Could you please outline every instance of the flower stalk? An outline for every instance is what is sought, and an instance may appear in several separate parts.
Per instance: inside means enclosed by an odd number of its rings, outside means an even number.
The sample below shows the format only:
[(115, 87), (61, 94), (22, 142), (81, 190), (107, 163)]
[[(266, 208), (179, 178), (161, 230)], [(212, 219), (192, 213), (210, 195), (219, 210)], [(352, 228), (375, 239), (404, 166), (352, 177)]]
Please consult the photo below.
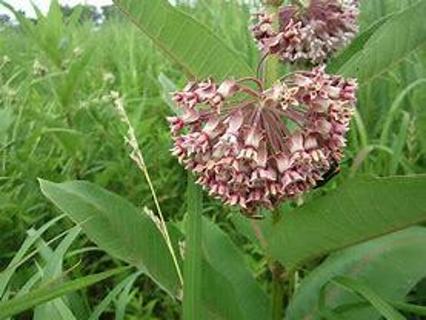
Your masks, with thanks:
[(285, 286), (285, 278), (284, 280), (285, 271), (281, 264), (277, 261), (273, 263), (271, 273), (272, 271), (272, 320), (284, 320), (284, 309), (286, 293)]

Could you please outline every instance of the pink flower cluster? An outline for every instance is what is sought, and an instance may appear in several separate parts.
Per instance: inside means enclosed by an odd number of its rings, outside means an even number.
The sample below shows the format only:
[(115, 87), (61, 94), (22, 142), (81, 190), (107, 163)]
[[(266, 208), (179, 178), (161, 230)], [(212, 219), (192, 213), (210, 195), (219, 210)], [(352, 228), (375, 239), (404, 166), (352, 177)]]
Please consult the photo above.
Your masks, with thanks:
[[(357, 19), (359, 14), (359, 8), (358, 0), (311, 0), (306, 9), (295, 5), (282, 6), (279, 10), (278, 16), (263, 12), (256, 14), (257, 23), (252, 26), (252, 33), (260, 48), (266, 54), (275, 54), (279, 56), (281, 60), (290, 62), (309, 61), (314, 64), (322, 63), (332, 54), (345, 46), (354, 38), (358, 31)], [(274, 22), (278, 19), (277, 23)]]
[(323, 66), (310, 71), (303, 71), (290, 75), (265, 91), (256, 79), (251, 79), (260, 88), (256, 89), (245, 84), (246, 78), (239, 81), (228, 80), (218, 85), (211, 80), (190, 83), (183, 91), (174, 93), (174, 100), (181, 111), (181, 115), (169, 118), (174, 145), (172, 152), (187, 169), (193, 171), (198, 178), (197, 182), (201, 185), (212, 195), (231, 205), (239, 205), (248, 216), (253, 215), (259, 207), (273, 208), (282, 200), (295, 198), (316, 185), (334, 162), (340, 161), (345, 143), (345, 137), (356, 101), (355, 93), (357, 85), (354, 80), (346, 80), (341, 77), (326, 74)]

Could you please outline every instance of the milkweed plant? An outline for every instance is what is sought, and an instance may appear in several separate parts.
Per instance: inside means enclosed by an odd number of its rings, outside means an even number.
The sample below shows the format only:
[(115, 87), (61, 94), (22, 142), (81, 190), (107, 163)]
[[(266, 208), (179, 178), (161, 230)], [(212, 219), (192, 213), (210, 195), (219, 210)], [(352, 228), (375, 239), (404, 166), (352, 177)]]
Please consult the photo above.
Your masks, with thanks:
[[(356, 80), (326, 73), (326, 61), (338, 50), (344, 48), (357, 33), (358, 1), (330, 1), (314, 0), (305, 5), (299, 2), (281, 6), (273, 13), (262, 12), (255, 15), (257, 21), (252, 27), (252, 33), (263, 55), (262, 63), (270, 56), (277, 56), (284, 63), (289, 63), (294, 71), (266, 88), (267, 75), (225, 80), (220, 84), (211, 79), (189, 83), (183, 91), (174, 93), (173, 98), (182, 115), (169, 118), (174, 145), (173, 153), (185, 167), (197, 176), (197, 182), (213, 196), (230, 205), (239, 205), (247, 216), (256, 216), (256, 212), (261, 206), (272, 210), (281, 202), (300, 196), (315, 186), (333, 166), (341, 161), (346, 143), (346, 136), (356, 103)], [(255, 87), (248, 86), (250, 81)]]
[[(171, 158), (187, 180), (182, 182), (187, 189), (182, 206), (184, 218), (161, 209), (166, 198), (158, 192), (132, 120), (126, 110), (126, 97), (115, 84), (119, 80), (111, 71), (106, 81), (113, 90), (102, 100), (112, 104), (128, 131), (125, 137), (131, 158), (143, 174), (152, 198), (152, 208), (145, 205), (142, 210), (121, 197), (88, 182), (74, 181), (59, 183), (40, 180), (41, 191), (65, 214), (48, 223), (53, 224), (67, 216), (77, 224), (58, 238), (64, 237), (57, 250), (49, 253), (56, 262), (81, 231), (99, 248), (113, 257), (119, 268), (73, 280), (58, 278), (53, 265), (42, 272), (43, 285), (33, 291), (25, 290), (16, 294), (6, 290), (10, 275), (22, 262), (14, 261), (0, 277), (0, 320), (34, 307), (38, 315), (50, 308), (71, 309), (69, 294), (114, 276), (123, 277), (87, 319), (99, 319), (112, 302), (123, 302), (137, 278), (145, 276), (171, 300), (179, 318), (186, 320), (251, 320), (352, 319), (356, 320), (403, 319), (411, 315), (426, 315), (426, 309), (422, 305), (405, 302), (413, 289), (426, 275), (426, 246), (425, 211), (426, 176), (422, 174), (398, 175), (408, 164), (397, 159), (405, 147), (396, 139), (397, 132), (409, 127), (409, 116), (400, 107), (411, 92), (426, 81), (417, 80), (404, 89), (377, 125), (381, 134), (378, 144), (369, 141), (362, 115), (364, 90), (374, 91), (389, 71), (396, 72), (399, 64), (426, 43), (425, 0), (414, 1), (366, 26), (359, 24), (367, 1), (349, 0), (265, 0), (260, 7), (225, 1), (223, 5), (248, 6), (251, 16), (242, 22), (248, 36), (234, 41), (255, 51), (256, 62), (251, 61), (238, 46), (232, 48), (224, 36), (236, 29), (211, 28), (191, 15), (191, 5), (185, 10), (164, 0), (114, 0), (115, 5), (152, 43), (163, 56), (170, 59), (180, 80), (177, 84), (162, 73), (158, 80), (165, 94), (163, 100), (171, 107), (167, 119), (157, 126), (168, 125)], [(390, 163), (388, 171), (380, 177), (358, 175), (357, 171), (372, 152), (383, 152), (378, 161)], [(29, 243), (34, 243), (47, 228), (29, 232)], [(337, 181), (327, 184), (341, 169), (344, 174)], [(357, 147), (347, 148), (355, 140)]]

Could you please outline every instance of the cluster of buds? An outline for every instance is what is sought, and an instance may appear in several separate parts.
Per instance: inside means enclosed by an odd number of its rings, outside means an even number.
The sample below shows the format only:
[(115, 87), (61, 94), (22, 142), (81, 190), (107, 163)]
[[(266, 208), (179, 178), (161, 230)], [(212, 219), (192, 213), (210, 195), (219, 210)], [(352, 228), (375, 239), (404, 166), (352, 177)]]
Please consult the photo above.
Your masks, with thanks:
[[(217, 85), (212, 79), (202, 82), (191, 82), (183, 91), (174, 93), (174, 100), (182, 114), (169, 118), (174, 145), (172, 152), (187, 169), (195, 173), (197, 180), (210, 194), (230, 205), (239, 205), (247, 215), (254, 215), (259, 207), (273, 208), (281, 201), (295, 198), (315, 186), (334, 163), (340, 161), (345, 143), (345, 137), (356, 101), (355, 95), (356, 87), (355, 81), (336, 76), (326, 74), (322, 66), (309, 71), (296, 72), (275, 83), (272, 88), (264, 89), (261, 82), (254, 78), (242, 79), (237, 81), (229, 80)], [(253, 80), (253, 87), (246, 84), (249, 80)]]
[(354, 38), (358, 31), (358, 26), (357, 21), (359, 13), (359, 0), (310, 0), (309, 4), (305, 7), (298, 5), (288, 5), (280, 7), (277, 14), (270, 14), (262, 12), (255, 15), (256, 22), (252, 27), (252, 33), (260, 48), (264, 54), (272, 54), (276, 55), (283, 61), (292, 62), (290, 63), (308, 61), (314, 64), (322, 63), (333, 53), (343, 48)]

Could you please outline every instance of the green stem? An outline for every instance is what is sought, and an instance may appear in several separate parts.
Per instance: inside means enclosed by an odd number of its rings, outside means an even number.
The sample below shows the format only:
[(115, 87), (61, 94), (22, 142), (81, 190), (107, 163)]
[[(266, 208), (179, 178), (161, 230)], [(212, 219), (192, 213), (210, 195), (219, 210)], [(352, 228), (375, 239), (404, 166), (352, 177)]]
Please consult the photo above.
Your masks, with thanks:
[(272, 282), (273, 280), (272, 287), (272, 320), (282, 320), (284, 317), (284, 302), (286, 293), (285, 290), (285, 283), (283, 275), (284, 275), (284, 268), (280, 263), (276, 261), (272, 266)]
[(184, 284), (183, 288), (184, 292), (183, 301), (183, 320), (195, 320), (202, 319), (200, 298), (201, 294), (202, 268), (202, 254), (201, 250), (202, 224), (202, 194), (200, 189), (195, 183), (192, 176), (190, 174), (188, 178), (187, 197), (187, 215), (185, 225), (185, 232), (186, 236), (185, 247), (184, 272)]
[[(286, 286), (287, 280), (287, 274), (283, 265), (278, 261), (272, 261), (270, 264), (270, 268), (272, 275), (272, 320), (284, 320), (284, 311), (286, 302), (287, 302), (292, 294), (294, 285), (292, 281), (294, 274), (290, 272), (289, 285)], [(264, 75), (264, 82), (267, 88), (271, 85), (280, 78), (279, 72), (280, 62), (276, 57), (269, 56), (265, 64)], [(267, 10), (271, 13), (276, 13), (283, 1), (277, 0), (265, 0), (264, 2), (267, 6)], [(280, 219), (280, 212), (276, 209), (273, 213), (273, 224), (277, 224)]]
[[(283, 266), (277, 261), (272, 261), (270, 264), (270, 268), (272, 275), (272, 320), (282, 320), (284, 316), (285, 285), (284, 273), (285, 271)], [(271, 86), (274, 82), (280, 78), (279, 73), (279, 60), (274, 56), (269, 56), (265, 64), (264, 73), (264, 82), (266, 87)], [(264, 1), (266, 2), (268, 12), (275, 14), (283, 1), (271, 0)], [(273, 224), (276, 224), (280, 218), (280, 214), (277, 209), (276, 211), (272, 212), (273, 216)], [(274, 26), (278, 29), (278, 24)]]
[[(270, 267), (272, 275), (272, 320), (280, 320), (284, 319), (284, 306), (286, 298), (286, 290), (285, 285), (286, 279), (285, 274), (286, 276), (285, 267), (278, 261), (276, 260), (272, 262)], [(272, 212), (273, 218), (272, 222), (274, 225), (278, 223), (281, 217), (281, 215), (278, 209), (277, 209)]]

